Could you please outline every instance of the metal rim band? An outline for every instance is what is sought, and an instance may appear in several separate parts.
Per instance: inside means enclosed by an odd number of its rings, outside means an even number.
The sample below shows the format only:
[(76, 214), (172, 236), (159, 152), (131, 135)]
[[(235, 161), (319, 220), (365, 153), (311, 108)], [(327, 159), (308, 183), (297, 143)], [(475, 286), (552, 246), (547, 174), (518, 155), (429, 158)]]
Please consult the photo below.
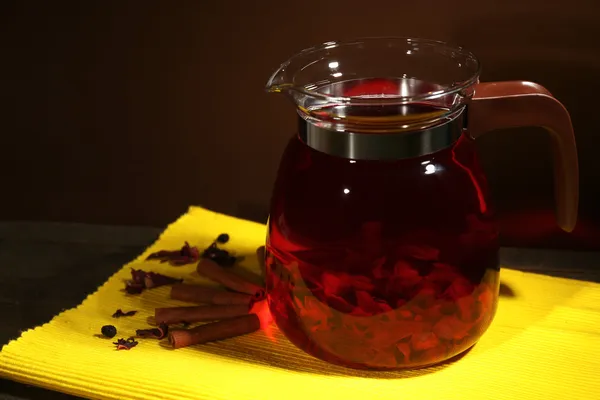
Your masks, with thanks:
[(458, 140), (465, 126), (465, 113), (464, 109), (452, 119), (432, 128), (399, 133), (379, 134), (340, 132), (319, 127), (301, 117), (299, 121), (299, 137), (307, 145), (316, 150), (330, 155), (349, 159), (366, 160), (394, 160), (417, 157), (434, 153), (450, 146)]

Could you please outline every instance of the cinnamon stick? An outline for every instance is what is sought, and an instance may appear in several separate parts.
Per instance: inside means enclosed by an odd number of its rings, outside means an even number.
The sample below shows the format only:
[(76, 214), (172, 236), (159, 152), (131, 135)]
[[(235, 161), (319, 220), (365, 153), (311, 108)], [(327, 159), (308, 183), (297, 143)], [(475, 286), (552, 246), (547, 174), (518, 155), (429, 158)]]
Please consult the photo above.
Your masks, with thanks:
[(249, 314), (249, 305), (206, 305), (204, 306), (178, 307), (162, 308), (155, 308), (155, 320), (157, 324), (163, 323), (168, 324), (175, 324), (183, 322), (193, 323), (198, 322), (211, 321), (231, 318)]
[(169, 332), (169, 343), (176, 349), (193, 345), (206, 343), (212, 341), (221, 340), (250, 333), (260, 329), (260, 321), (256, 314), (250, 314), (243, 316), (206, 324), (187, 330), (177, 330)]
[(255, 301), (263, 299), (265, 296), (265, 290), (259, 286), (223, 268), (214, 262), (208, 259), (202, 259), (197, 266), (197, 272), (209, 279), (221, 284), (231, 290), (238, 292), (252, 295)]
[(252, 299), (252, 295), (233, 292), (198, 285), (188, 284), (177, 284), (172, 286), (170, 295), (172, 299), (194, 303), (204, 303), (222, 305), (231, 305), (235, 304), (240, 305), (248, 305)]

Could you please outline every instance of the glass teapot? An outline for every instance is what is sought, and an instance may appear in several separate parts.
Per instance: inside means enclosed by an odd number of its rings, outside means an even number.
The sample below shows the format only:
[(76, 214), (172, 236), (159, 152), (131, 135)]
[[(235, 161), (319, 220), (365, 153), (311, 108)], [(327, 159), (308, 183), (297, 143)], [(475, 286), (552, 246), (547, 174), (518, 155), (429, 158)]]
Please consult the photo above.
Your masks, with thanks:
[(281, 331), (299, 348), (325, 361), (353, 368), (380, 370), (423, 367), (444, 361), (471, 348), (489, 327), (497, 307), (499, 288), (498, 232), (485, 178), (479, 162), (474, 140), (487, 131), (528, 125), (546, 127), (553, 137), (557, 221), (561, 228), (570, 232), (576, 223), (578, 199), (578, 160), (569, 112), (543, 87), (526, 81), (479, 83), (480, 65), (475, 56), (466, 50), (431, 40), (400, 38), (369, 38), (346, 42), (330, 42), (300, 52), (281, 65), (266, 84), (269, 92), (285, 93), (297, 106), (298, 132), (290, 139), (281, 161), (271, 201), (266, 248), (267, 289), (270, 310)]

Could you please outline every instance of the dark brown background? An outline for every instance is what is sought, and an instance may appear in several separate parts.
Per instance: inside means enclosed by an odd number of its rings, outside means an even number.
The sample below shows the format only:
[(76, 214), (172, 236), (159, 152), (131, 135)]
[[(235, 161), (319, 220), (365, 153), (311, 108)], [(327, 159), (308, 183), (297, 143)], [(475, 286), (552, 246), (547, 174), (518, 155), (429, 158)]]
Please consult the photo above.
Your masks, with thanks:
[(163, 225), (179, 216), (191, 203), (247, 218), (264, 220), (271, 189), (282, 148), (294, 129), (295, 113), (283, 98), (264, 93), (263, 86), (273, 70), (297, 50), (326, 41), (363, 36), (397, 35), (422, 37), (457, 42), (478, 54), (484, 66), (482, 81), (521, 79), (537, 81), (554, 93), (571, 111), (579, 149), (581, 180), (580, 224), (573, 235), (562, 234), (554, 228), (551, 165), (546, 134), (537, 128), (492, 133), (480, 140), (481, 152), (500, 214), (505, 244), (600, 249), (600, 194), (596, 188), (600, 172), (597, 97), (600, 87), (600, 8), (595, 0), (519, 1), (498, 0), (428, 1), (255, 1), (6, 1), (1, 2), (0, 39), (2, 49), (0, 71), (1, 146), (0, 165), (2, 184), (0, 219), (56, 220), (114, 224)]

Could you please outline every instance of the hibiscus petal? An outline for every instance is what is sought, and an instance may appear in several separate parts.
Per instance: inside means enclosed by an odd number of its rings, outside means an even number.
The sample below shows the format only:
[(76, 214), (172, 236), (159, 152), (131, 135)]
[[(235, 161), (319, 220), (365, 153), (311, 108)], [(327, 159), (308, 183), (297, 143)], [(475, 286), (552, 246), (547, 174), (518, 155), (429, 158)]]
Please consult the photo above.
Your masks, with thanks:
[(395, 353), (398, 364), (404, 364), (409, 363), (411, 350), (410, 345), (408, 342), (400, 342), (396, 344), (396, 351)]
[(338, 277), (328, 272), (324, 272), (321, 277), (323, 287), (326, 295), (337, 295), (341, 294), (342, 288), (342, 280)]
[(439, 345), (439, 340), (437, 336), (432, 332), (426, 332), (411, 336), (411, 342), (412, 348), (417, 351), (426, 350), (433, 348)]
[(436, 248), (426, 245), (404, 245), (399, 248), (401, 253), (407, 257), (425, 261), (435, 261), (439, 259), (440, 250)]
[(461, 277), (454, 280), (451, 285), (447, 289), (445, 294), (451, 299), (456, 300), (463, 297), (471, 295), (474, 291), (475, 287), (470, 281)]
[(456, 316), (445, 316), (438, 321), (433, 327), (433, 331), (440, 339), (451, 340), (460, 340), (464, 338), (468, 335), (472, 325), (459, 320)]

